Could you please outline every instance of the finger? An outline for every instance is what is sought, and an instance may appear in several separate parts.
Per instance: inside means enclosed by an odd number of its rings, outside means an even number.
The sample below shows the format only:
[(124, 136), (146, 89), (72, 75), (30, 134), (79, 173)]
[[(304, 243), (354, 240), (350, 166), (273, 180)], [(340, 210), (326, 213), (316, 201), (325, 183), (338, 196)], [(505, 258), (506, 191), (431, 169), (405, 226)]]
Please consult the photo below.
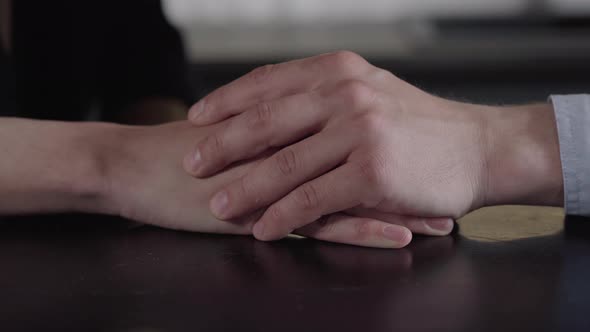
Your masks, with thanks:
[(353, 78), (371, 68), (363, 58), (351, 52), (341, 51), (288, 62), (260, 67), (230, 83), (214, 91), (191, 107), (188, 114), (189, 120), (197, 125), (206, 125), (218, 122), (241, 112), (246, 108), (254, 105), (262, 101), (272, 100), (282, 96), (291, 95), (314, 90), (325, 82), (336, 81), (345, 78)]
[[(194, 176), (202, 177), (211, 175), (233, 162), (255, 156), (269, 147), (275, 147), (287, 145), (321, 129), (329, 127), (338, 127), (339, 121), (347, 118), (339, 115), (349, 114), (355, 110), (368, 109), (375, 100), (375, 94), (371, 87), (359, 80), (345, 80), (329, 87), (258, 104), (245, 112), (223, 123), (218, 129), (198, 143), (194, 151), (184, 157), (184, 169)], [(327, 124), (329, 118), (331, 124)]]
[(335, 213), (321, 218), (317, 221), (296, 230), (295, 233), (301, 235), (319, 240), (359, 246), (379, 248), (402, 248), (409, 244), (412, 238), (412, 234), (410, 230), (405, 227), (370, 218), (363, 218), (340, 213)]
[[(387, 222), (405, 226), (413, 232), (413, 233), (431, 236), (444, 236), (449, 235), (453, 228), (453, 219), (444, 217), (440, 218), (419, 218), (409, 217), (396, 216), (385, 219), (381, 219)], [(402, 221), (396, 222), (396, 219), (402, 219)]]
[(342, 136), (338, 130), (327, 130), (319, 133), (291, 146), (287, 147), (276, 153), (272, 157), (265, 160), (244, 176), (226, 186), (212, 197), (210, 204), (211, 211), (218, 219), (226, 220), (235, 218), (275, 202), (303, 183), (329, 171), (345, 160), (353, 148), (352, 140), (355, 138), (351, 135)]
[(309, 92), (258, 104), (248, 109), (243, 113), (233, 118), (224, 126), (199, 142), (193, 152), (186, 156), (184, 165), (187, 172), (198, 177), (204, 177), (209, 176), (236, 161), (246, 159), (257, 155), (269, 148), (281, 146), (292, 143), (321, 129), (328, 117), (328, 110), (343, 105), (331, 105), (329, 100), (320, 96), (315, 92)]
[(286, 196), (269, 207), (253, 228), (253, 234), (257, 239), (266, 241), (280, 239), (293, 231), (306, 225), (326, 215), (349, 209), (362, 204), (365, 194), (362, 189), (368, 187), (366, 182), (358, 173), (362, 172), (354, 163), (348, 163), (311, 181), (305, 183), (293, 190)]
[(445, 217), (435, 218), (425, 218), (410, 216), (406, 216), (382, 212), (372, 209), (356, 208), (346, 212), (355, 216), (377, 219), (388, 223), (395, 224), (408, 228), (412, 233), (433, 236), (445, 236), (451, 233), (454, 226), (454, 222), (452, 218)]

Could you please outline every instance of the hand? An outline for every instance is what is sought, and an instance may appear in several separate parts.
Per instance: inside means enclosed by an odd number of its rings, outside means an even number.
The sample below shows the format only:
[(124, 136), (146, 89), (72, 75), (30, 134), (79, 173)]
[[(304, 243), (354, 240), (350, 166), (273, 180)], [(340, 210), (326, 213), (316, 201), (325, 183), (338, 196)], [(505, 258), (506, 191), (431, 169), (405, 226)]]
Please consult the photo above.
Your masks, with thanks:
[[(188, 118), (197, 125), (206, 125), (222, 121), (215, 131), (198, 142), (196, 147), (184, 160), (185, 170), (197, 177), (210, 176), (234, 162), (252, 157), (269, 149), (284, 148), (217, 192), (210, 203), (211, 211), (220, 219), (233, 219), (269, 205), (254, 227), (254, 235), (261, 240), (278, 239), (319, 218), (343, 211), (353, 215), (363, 213), (376, 219), (393, 221), (404, 215), (411, 231), (429, 234), (448, 234), (452, 228), (452, 220), (484, 205), (506, 203), (555, 203), (559, 190), (559, 165), (555, 132), (550, 105), (538, 105), (519, 110), (473, 105), (450, 101), (427, 94), (350, 52), (340, 52), (311, 58), (262, 67), (214, 92), (192, 107)], [(531, 127), (531, 119), (538, 120), (541, 130)]]
[[(108, 212), (138, 221), (168, 228), (202, 232), (240, 234), (250, 234), (253, 223), (261, 213), (254, 211), (231, 222), (221, 222), (210, 214), (207, 204), (212, 194), (223, 186), (239, 178), (259, 164), (261, 160), (251, 161), (232, 168), (206, 180), (196, 179), (184, 173), (180, 160), (183, 154), (190, 146), (192, 141), (198, 140), (212, 133), (215, 128), (209, 127), (195, 130), (187, 121), (148, 127), (117, 126), (108, 133), (101, 132), (100, 141), (105, 141), (102, 154), (106, 168), (108, 207)], [(403, 247), (411, 240), (411, 234), (398, 231), (399, 226), (368, 218), (354, 217), (340, 215), (328, 220), (322, 220), (297, 231), (298, 234), (327, 241), (376, 247)], [(392, 232), (382, 230), (394, 228)], [(387, 237), (391, 233), (398, 237)]]

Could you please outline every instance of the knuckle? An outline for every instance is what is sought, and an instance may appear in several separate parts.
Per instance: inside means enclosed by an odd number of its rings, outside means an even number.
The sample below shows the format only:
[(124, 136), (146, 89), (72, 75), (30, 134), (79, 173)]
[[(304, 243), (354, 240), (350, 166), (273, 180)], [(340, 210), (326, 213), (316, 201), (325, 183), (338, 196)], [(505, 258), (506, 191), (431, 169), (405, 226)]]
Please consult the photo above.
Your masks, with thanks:
[(208, 136), (205, 142), (207, 149), (210, 153), (217, 154), (221, 153), (223, 150), (223, 143), (221, 139), (218, 134), (214, 134), (209, 136)]
[(298, 158), (294, 150), (288, 147), (276, 154), (275, 160), (280, 173), (283, 176), (288, 176), (294, 173), (298, 167)]
[(339, 90), (340, 95), (352, 109), (365, 109), (369, 108), (376, 99), (377, 93), (371, 86), (364, 82), (360, 80), (351, 80), (342, 84)]
[(250, 198), (251, 192), (250, 187), (247, 182), (247, 177), (245, 176), (243, 177), (241, 177), (238, 181), (238, 186), (240, 194), (241, 197), (246, 198)]
[(307, 183), (302, 185), (299, 189), (294, 192), (294, 198), (298, 206), (305, 210), (312, 210), (318, 207), (320, 203), (320, 198), (317, 190), (314, 185)]
[(363, 67), (368, 63), (365, 59), (359, 55), (353, 52), (344, 50), (330, 54), (329, 61), (334, 65), (337, 70), (351, 73), (359, 70), (359, 68)]
[(227, 157), (225, 156), (223, 143), (221, 138), (218, 134), (214, 134), (206, 137), (199, 148), (201, 152), (201, 156), (204, 165), (208, 165), (212, 167), (216, 167), (226, 165), (227, 161)]
[(279, 206), (278, 205), (274, 205), (270, 207), (269, 207), (266, 213), (268, 214), (270, 220), (271, 220), (278, 224), (278, 223), (282, 222), (283, 217), (282, 219), (283, 214), (281, 211)]
[(269, 80), (276, 68), (276, 65), (272, 64), (268, 64), (257, 68), (253, 70), (250, 74), (250, 76), (252, 80), (255, 84), (261, 84)]
[(265, 203), (264, 195), (262, 195), (261, 191), (256, 188), (255, 181), (252, 181), (250, 177), (246, 175), (242, 177), (238, 180), (236, 185), (232, 189), (236, 190), (237, 192), (235, 196), (238, 197), (236, 205), (239, 205), (246, 210), (250, 211), (255, 208), (259, 208), (262, 203)]
[(371, 159), (364, 162), (358, 163), (358, 171), (360, 175), (364, 182), (368, 184), (373, 189), (379, 189), (384, 185), (385, 179), (383, 167), (381, 164), (373, 159)]
[(358, 240), (366, 239), (366, 238), (370, 236), (371, 230), (371, 221), (364, 219), (360, 219), (355, 225), (355, 233), (354, 237)]
[(391, 80), (396, 80), (397, 78), (393, 73), (387, 70), (380, 68), (376, 67), (373, 72), (373, 75), (376, 80), (381, 81), (381, 80), (387, 82)]
[(371, 110), (361, 112), (354, 117), (355, 127), (361, 132), (367, 134), (367, 137), (375, 138), (377, 136), (381, 133), (381, 128), (383, 125), (384, 120), (380, 112)]
[(221, 137), (217, 134), (213, 134), (204, 139), (199, 150), (202, 151), (202, 157), (205, 161), (210, 162), (214, 161), (217, 163), (224, 163), (225, 161), (223, 150), (224, 149), (223, 144)]
[(270, 121), (273, 111), (270, 103), (266, 102), (261, 102), (256, 105), (255, 109), (252, 113), (247, 122), (248, 128), (251, 130), (257, 130), (268, 125)]

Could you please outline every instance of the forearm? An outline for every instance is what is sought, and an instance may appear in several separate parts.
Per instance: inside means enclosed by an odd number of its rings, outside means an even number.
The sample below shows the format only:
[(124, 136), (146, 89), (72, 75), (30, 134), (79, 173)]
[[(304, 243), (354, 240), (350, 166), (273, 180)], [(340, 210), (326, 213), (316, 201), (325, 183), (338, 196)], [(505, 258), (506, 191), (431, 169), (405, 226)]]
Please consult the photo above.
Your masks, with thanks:
[(74, 123), (30, 120), (13, 118), (0, 118), (0, 150), (2, 154), (0, 161), (0, 214), (21, 214), (78, 211), (83, 212), (109, 212), (105, 195), (104, 166), (101, 155), (102, 147), (101, 138), (108, 136), (108, 129), (114, 125), (93, 123)]
[(486, 187), (486, 205), (512, 204), (558, 206), (563, 206), (563, 181), (559, 150), (559, 145), (553, 109), (549, 103), (514, 107), (489, 108), (485, 113), (487, 133), (487, 163), (488, 175)]

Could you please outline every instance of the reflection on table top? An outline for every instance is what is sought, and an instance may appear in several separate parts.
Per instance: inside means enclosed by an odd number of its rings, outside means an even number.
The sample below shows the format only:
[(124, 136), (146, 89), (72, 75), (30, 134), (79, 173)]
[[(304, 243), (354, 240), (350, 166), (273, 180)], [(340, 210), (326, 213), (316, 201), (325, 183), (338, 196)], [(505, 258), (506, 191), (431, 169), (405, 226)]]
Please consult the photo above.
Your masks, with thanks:
[(459, 222), (459, 231), (452, 236), (440, 238), (417, 237), (409, 247), (401, 250), (366, 249), (293, 238), (273, 243), (262, 243), (247, 237), (206, 235), (172, 231), (151, 227), (130, 227), (120, 220), (95, 216), (51, 216), (5, 221), (0, 224), (0, 290), (0, 326), (5, 330), (25, 329), (93, 331), (377, 331), (483, 331), (516, 330), (522, 331), (589, 330), (590, 320), (586, 314), (590, 301), (590, 220), (575, 219), (564, 220), (560, 209), (500, 207), (475, 212)]

